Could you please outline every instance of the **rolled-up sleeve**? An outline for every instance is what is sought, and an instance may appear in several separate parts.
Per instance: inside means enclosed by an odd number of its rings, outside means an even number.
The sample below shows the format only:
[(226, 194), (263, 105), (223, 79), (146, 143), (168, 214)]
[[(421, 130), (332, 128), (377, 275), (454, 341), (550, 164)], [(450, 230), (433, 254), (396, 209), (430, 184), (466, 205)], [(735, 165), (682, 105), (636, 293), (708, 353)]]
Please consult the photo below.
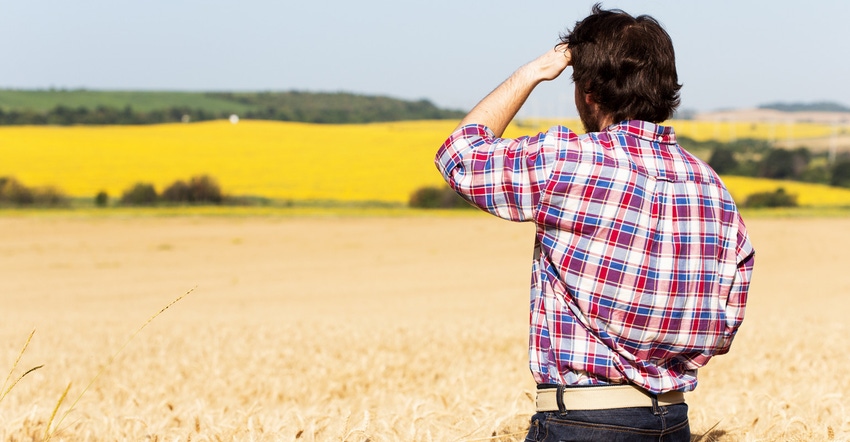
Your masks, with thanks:
[(729, 351), (732, 341), (743, 321), (754, 264), (755, 252), (743, 227), (738, 234), (738, 246), (736, 251), (737, 265), (736, 273), (727, 297), (725, 310), (726, 320), (726, 328), (718, 350), (716, 354), (724, 354)]
[(556, 156), (557, 142), (546, 133), (514, 139), (496, 138), (490, 129), (482, 125), (468, 125), (459, 128), (448, 138), (438, 150), (435, 161), (437, 167), (446, 181), (456, 192), (476, 206), (498, 217), (514, 221), (527, 221), (534, 219), (534, 212), (551, 171)]

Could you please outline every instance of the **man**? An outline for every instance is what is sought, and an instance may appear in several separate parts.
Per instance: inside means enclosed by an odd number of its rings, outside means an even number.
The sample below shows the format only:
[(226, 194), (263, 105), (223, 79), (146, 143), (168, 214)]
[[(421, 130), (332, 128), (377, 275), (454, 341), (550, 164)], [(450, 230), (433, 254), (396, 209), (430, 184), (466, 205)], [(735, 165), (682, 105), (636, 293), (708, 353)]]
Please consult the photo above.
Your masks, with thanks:
[[(537, 224), (531, 283), (530, 369), (538, 385), (537, 412), (533, 417), (527, 440), (689, 440), (690, 433), (683, 393), (697, 387), (697, 371), (714, 355), (726, 353), (742, 321), (755, 254), (744, 225), (727, 188), (707, 165), (677, 145), (673, 129), (658, 124), (671, 117), (680, 100), (672, 42), (659, 23), (649, 16), (633, 17), (620, 10), (603, 11), (597, 3), (591, 14), (561, 38), (561, 44), (519, 69), (472, 109), (438, 151), (435, 164), (453, 189), (476, 206), (508, 221), (531, 221)], [(499, 137), (537, 84), (558, 77), (567, 66), (572, 66), (576, 105), (587, 134), (581, 136), (560, 125), (534, 136), (508, 139)]]

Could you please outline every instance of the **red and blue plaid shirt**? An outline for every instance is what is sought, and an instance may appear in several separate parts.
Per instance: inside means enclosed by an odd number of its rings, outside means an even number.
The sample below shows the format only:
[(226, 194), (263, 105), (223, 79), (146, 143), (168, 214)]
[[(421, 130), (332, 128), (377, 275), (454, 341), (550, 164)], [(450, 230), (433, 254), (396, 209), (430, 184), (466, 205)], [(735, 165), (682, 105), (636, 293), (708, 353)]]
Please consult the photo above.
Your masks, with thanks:
[(438, 150), (435, 164), (451, 187), (476, 206), (499, 217), (514, 221), (534, 221), (537, 227), (531, 283), (530, 368), (538, 384), (585, 385), (632, 383), (654, 393), (693, 390), (697, 383), (697, 371), (714, 355), (726, 353), (743, 319), (755, 253), (733, 199), (713, 169), (678, 146), (672, 128), (639, 121), (625, 121), (598, 132), (580, 136), (561, 125), (535, 136), (509, 139), (496, 138), (488, 127), (470, 124), (455, 131)]

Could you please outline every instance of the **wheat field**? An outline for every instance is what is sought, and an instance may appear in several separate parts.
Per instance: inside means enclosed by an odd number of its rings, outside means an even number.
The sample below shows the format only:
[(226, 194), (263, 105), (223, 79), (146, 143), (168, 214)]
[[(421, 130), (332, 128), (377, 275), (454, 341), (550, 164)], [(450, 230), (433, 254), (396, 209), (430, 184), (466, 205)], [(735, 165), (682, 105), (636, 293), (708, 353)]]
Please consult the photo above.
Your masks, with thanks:
[[(138, 216), (61, 213), (10, 214), (0, 217), (1, 369), (11, 369), (31, 330), (36, 332), (11, 377), (15, 379), (30, 367), (45, 365), (22, 379), (0, 403), (0, 440), (12, 441), (42, 440), (46, 433), (61, 441), (129, 440), (134, 441), (443, 441), (522, 440), (532, 409), (533, 382), (527, 368), (528, 276), (533, 226), (501, 221), (482, 214), (402, 211), (393, 215), (231, 216)], [(782, 219), (755, 217), (747, 222), (758, 253), (747, 317), (730, 354), (716, 358), (700, 372), (700, 385), (689, 397), (692, 431), (704, 441), (846, 440), (850, 438), (848, 327), (846, 320), (850, 291), (846, 252), (850, 247), (850, 220), (843, 218)], [(192, 289), (188, 295), (153, 320), (110, 361), (135, 330), (168, 303)], [(53, 409), (70, 383), (70, 388), (47, 432)]]

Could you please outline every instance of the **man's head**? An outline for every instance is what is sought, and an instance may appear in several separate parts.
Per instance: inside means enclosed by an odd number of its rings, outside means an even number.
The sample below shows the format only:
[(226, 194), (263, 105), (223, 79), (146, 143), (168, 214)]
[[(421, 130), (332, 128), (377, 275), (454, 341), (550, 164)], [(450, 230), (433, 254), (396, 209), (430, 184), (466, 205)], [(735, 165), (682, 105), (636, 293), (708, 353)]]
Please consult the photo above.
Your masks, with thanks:
[(601, 122), (608, 121), (615, 123), (628, 119), (636, 119), (659, 123), (671, 117), (679, 102), (679, 91), (682, 85), (678, 84), (673, 45), (669, 35), (654, 18), (644, 15), (634, 17), (620, 10), (604, 10), (596, 3), (591, 15), (576, 24), (573, 30), (561, 36), (561, 41), (569, 46), (576, 90), (576, 103), (586, 131), (600, 131)]

